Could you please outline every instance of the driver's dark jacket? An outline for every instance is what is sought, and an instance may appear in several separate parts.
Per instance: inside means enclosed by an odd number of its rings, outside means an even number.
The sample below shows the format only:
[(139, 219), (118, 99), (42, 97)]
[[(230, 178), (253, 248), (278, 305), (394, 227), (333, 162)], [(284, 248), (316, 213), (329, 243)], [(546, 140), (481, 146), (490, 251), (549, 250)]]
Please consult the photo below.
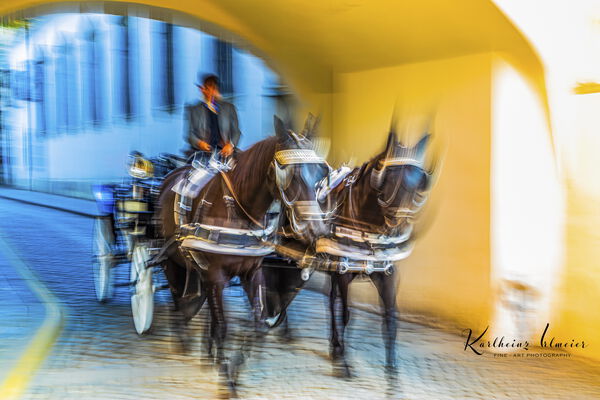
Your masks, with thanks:
[[(211, 111), (200, 101), (186, 105), (184, 118), (186, 125), (186, 140), (194, 150), (199, 150), (197, 142), (200, 140), (211, 143), (211, 132), (209, 124), (209, 114)], [(238, 125), (238, 119), (236, 110), (233, 104), (223, 101), (217, 101), (219, 128), (221, 139), (218, 147), (222, 147), (229, 142), (236, 148), (241, 134)]]

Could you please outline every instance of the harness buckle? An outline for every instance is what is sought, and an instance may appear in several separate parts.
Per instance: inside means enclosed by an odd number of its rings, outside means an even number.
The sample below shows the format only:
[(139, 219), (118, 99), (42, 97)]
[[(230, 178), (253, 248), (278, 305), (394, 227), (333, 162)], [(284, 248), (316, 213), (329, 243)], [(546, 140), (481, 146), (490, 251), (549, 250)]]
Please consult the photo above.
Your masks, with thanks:
[(218, 243), (219, 238), (220, 234), (219, 230), (215, 229), (211, 230), (210, 229), (208, 236), (208, 240), (214, 242), (214, 243)]
[(351, 174), (353, 175), (349, 175), (345, 180), (345, 186), (350, 186), (355, 183), (356, 179), (357, 179), (357, 175), (355, 174)]

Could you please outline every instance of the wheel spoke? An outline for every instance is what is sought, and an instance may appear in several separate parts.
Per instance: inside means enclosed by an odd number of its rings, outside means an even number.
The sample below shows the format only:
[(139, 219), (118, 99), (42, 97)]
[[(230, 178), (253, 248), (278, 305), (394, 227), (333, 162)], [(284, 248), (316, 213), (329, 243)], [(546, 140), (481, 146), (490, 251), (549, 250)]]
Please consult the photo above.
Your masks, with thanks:
[(136, 243), (133, 248), (130, 270), (130, 282), (136, 282), (131, 287), (132, 291), (131, 300), (132, 314), (135, 328), (138, 334), (144, 334), (150, 327), (153, 319), (154, 301), (153, 294), (154, 294), (152, 278), (152, 269), (147, 269), (146, 264), (149, 258), (147, 249), (145, 245)]
[(110, 221), (105, 218), (96, 218), (94, 227), (93, 252), (93, 257), (92, 262), (94, 275), (95, 289), (97, 299), (102, 302), (108, 300), (112, 295), (113, 284), (112, 279), (112, 270), (114, 263), (114, 257), (111, 244), (114, 240), (110, 226)]

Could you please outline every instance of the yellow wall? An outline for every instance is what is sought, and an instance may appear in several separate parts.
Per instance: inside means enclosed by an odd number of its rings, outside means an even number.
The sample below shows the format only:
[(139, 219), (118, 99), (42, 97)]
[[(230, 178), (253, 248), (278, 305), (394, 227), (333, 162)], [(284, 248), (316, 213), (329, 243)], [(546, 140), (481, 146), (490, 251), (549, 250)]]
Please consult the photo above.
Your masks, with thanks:
[(589, 194), (570, 183), (567, 192), (566, 251), (566, 258), (564, 270), (560, 277), (560, 283), (557, 288), (548, 339), (555, 337), (563, 342), (569, 342), (573, 339), (586, 342), (586, 349), (570, 348), (566, 350), (597, 360), (600, 359), (600, 347), (598, 343), (598, 335), (600, 327), (600, 235), (598, 227), (600, 226), (600, 197)]
[[(462, 57), (338, 75), (334, 77), (335, 91), (333, 105), (334, 117), (333, 158), (343, 160), (352, 155), (360, 162), (371, 157), (383, 148), (394, 104), (398, 102), (400, 114), (430, 113), (433, 108), (436, 112), (434, 133), (445, 144), (446, 152), (443, 170), (433, 195), (429, 212), (436, 215), (434, 222), (419, 241), (412, 256), (399, 264), (400, 280), (398, 303), (401, 311), (430, 315), (463, 328), (485, 328), (489, 320), (491, 299), (490, 284), (490, 113), (491, 54), (482, 54)], [(368, 285), (354, 285), (353, 296), (363, 301), (375, 301), (376, 290)]]
[(566, 252), (564, 271), (559, 277), (561, 284), (557, 286), (550, 333), (557, 338), (570, 341), (572, 339), (583, 340), (590, 345), (583, 349), (568, 349), (589, 358), (600, 359), (600, 347), (597, 342), (600, 329), (600, 181), (598, 177), (598, 154), (600, 147), (600, 139), (598, 135), (600, 98), (600, 93), (576, 95), (571, 92), (568, 96), (575, 113), (569, 136), (570, 151), (561, 151), (562, 162), (565, 167), (565, 183), (567, 190)]

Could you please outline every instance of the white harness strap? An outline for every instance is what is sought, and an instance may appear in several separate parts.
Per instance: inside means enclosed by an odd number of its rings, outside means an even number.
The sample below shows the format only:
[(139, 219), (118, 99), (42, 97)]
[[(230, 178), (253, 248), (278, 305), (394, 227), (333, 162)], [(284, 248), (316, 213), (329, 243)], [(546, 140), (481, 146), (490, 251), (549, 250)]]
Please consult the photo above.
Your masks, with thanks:
[(361, 231), (342, 226), (335, 225), (334, 232), (335, 236), (341, 238), (347, 238), (354, 241), (368, 243), (374, 245), (401, 244), (409, 240), (413, 231), (413, 224), (408, 224), (405, 229), (402, 230), (401, 234), (394, 236), (389, 236)]
[(331, 171), (329, 175), (317, 183), (316, 197), (319, 202), (323, 202), (334, 188), (336, 188), (352, 171), (350, 167), (343, 166), (336, 170)]
[(354, 260), (377, 262), (385, 261), (388, 262), (395, 262), (407, 258), (412, 252), (414, 245), (414, 241), (406, 241), (393, 248), (377, 250), (378, 249), (371, 250), (363, 249), (358, 247), (341, 244), (329, 238), (322, 238), (317, 240), (316, 245), (316, 252)]
[(278, 164), (283, 165), (297, 164), (320, 163), (326, 163), (324, 159), (318, 155), (316, 153), (314, 150), (306, 149), (292, 149), (288, 150), (280, 150), (275, 153), (275, 159)]

